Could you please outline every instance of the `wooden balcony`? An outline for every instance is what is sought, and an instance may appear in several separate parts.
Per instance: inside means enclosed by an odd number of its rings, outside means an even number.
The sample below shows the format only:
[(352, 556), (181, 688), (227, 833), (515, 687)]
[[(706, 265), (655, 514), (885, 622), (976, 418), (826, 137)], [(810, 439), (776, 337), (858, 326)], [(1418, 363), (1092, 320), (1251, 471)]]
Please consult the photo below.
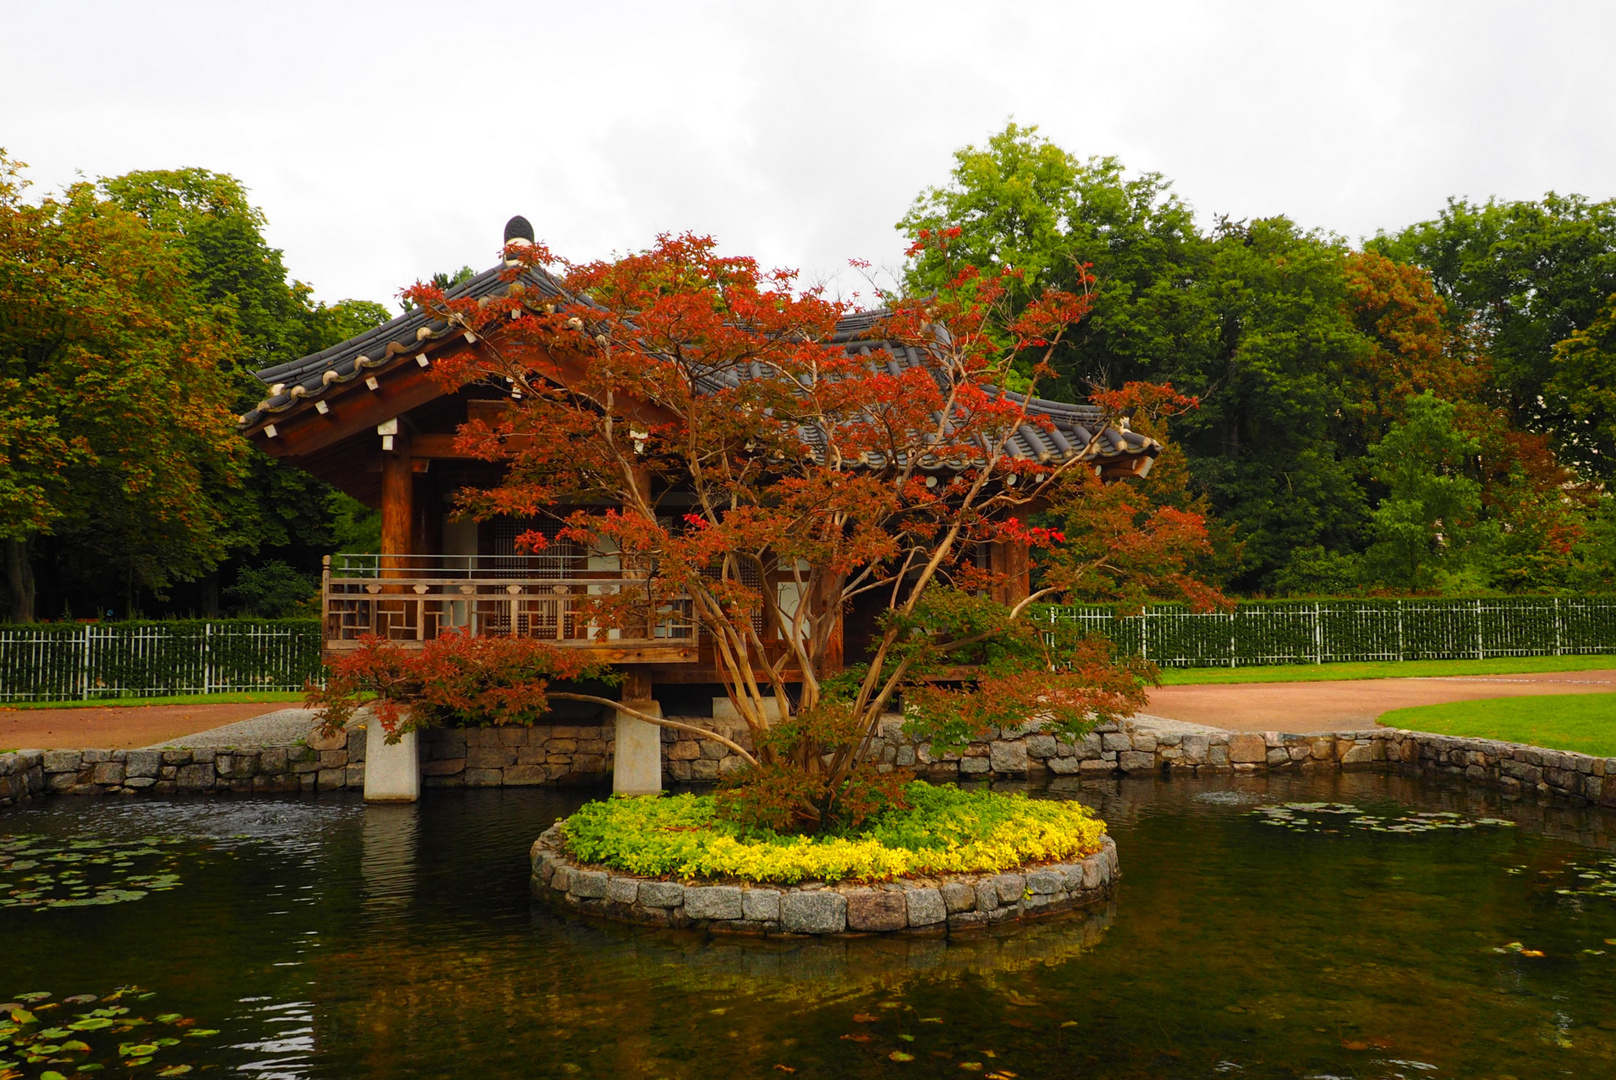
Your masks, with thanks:
[(406, 645), (418, 645), (448, 632), (467, 632), (480, 636), (519, 636), (548, 641), (560, 647), (586, 649), (613, 663), (693, 664), (698, 658), (698, 633), (687, 602), (676, 601), (653, 610), (648, 601), (632, 629), (608, 628), (591, 621), (588, 608), (606, 595), (616, 602), (646, 592), (646, 582), (615, 570), (582, 571), (572, 562), (543, 557), (406, 555), (341, 555), (327, 558), (322, 584), (322, 609), (325, 648), (330, 651), (353, 649), (366, 634)]

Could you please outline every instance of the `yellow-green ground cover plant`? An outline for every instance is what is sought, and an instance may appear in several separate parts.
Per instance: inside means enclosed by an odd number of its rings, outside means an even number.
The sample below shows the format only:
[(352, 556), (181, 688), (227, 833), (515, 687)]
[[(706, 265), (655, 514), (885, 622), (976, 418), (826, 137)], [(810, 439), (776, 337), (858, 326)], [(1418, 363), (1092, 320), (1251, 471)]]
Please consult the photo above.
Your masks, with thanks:
[(903, 787), (903, 806), (891, 806), (867, 818), (859, 826), (804, 835), (751, 827), (723, 817), (715, 796), (621, 797), (587, 804), (563, 823), (567, 850), (576, 859), (643, 876), (691, 879), (723, 879), (790, 884), (805, 881), (876, 881), (911, 875), (997, 872), (1021, 865), (1076, 860), (1099, 849), (1106, 825), (1089, 808), (1070, 800), (1031, 800), (1024, 795), (936, 786), (914, 780)]

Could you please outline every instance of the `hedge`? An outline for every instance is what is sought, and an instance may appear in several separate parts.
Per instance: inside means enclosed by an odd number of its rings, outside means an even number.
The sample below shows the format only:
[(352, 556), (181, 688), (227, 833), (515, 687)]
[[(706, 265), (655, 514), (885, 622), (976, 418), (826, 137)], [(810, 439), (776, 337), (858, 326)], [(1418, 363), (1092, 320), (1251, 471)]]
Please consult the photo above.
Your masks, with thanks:
[(0, 627), (0, 700), (89, 700), (127, 696), (302, 690), (306, 680), (322, 675), (320, 620), (293, 620), (204, 620), (69, 624), (40, 624)]
[(1242, 666), (1400, 660), (1471, 659), (1511, 656), (1602, 654), (1616, 652), (1616, 597), (1506, 597), (1477, 599), (1245, 601), (1230, 612), (1193, 613), (1181, 605), (1153, 605), (1140, 614), (1118, 618), (1111, 607), (1093, 605), (1047, 608), (1048, 619), (1071, 619), (1109, 637), (1125, 651), (1143, 656), (1163, 667)]

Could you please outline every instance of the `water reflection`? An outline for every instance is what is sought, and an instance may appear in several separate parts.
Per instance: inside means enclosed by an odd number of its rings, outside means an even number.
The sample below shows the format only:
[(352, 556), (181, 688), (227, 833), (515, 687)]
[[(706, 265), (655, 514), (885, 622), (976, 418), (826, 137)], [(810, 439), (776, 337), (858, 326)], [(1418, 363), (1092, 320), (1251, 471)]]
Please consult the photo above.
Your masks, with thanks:
[[(176, 890), (105, 908), (0, 913), (13, 991), (101, 989), (137, 982), (156, 991), (153, 1002), (224, 1030), (201, 1064), (258, 1077), (547, 1076), (757, 1077), (787, 1066), (799, 1076), (870, 1077), (1014, 1073), (1021, 1077), (1526, 1077), (1616, 1075), (1616, 899), (1564, 889), (1610, 850), (1611, 819), (1600, 811), (1515, 803), (1455, 785), (1363, 773), (1296, 777), (1060, 782), (1031, 790), (1037, 797), (1080, 798), (1101, 810), (1119, 844), (1124, 875), (1112, 909), (965, 938), (756, 941), (583, 922), (528, 902), (526, 850), (534, 835), (594, 792), (442, 792), (413, 807), (365, 807), (346, 797), (125, 802), (59, 799), (0, 819), (0, 835), (25, 831), (63, 838), (181, 835), (196, 853)], [(1519, 828), (1396, 834), (1264, 828), (1254, 806), (1297, 800), (1511, 818)]]

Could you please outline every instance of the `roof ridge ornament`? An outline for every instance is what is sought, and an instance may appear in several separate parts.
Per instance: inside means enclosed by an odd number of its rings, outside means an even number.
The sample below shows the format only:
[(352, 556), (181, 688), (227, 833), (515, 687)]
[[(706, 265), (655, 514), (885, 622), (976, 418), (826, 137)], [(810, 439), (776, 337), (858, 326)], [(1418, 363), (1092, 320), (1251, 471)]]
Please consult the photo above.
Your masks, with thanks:
[(535, 232), (530, 222), (524, 216), (518, 215), (509, 219), (504, 228), (502, 248), (504, 265), (510, 266), (519, 264), (521, 259), (513, 256), (512, 247), (531, 247), (535, 242)]

